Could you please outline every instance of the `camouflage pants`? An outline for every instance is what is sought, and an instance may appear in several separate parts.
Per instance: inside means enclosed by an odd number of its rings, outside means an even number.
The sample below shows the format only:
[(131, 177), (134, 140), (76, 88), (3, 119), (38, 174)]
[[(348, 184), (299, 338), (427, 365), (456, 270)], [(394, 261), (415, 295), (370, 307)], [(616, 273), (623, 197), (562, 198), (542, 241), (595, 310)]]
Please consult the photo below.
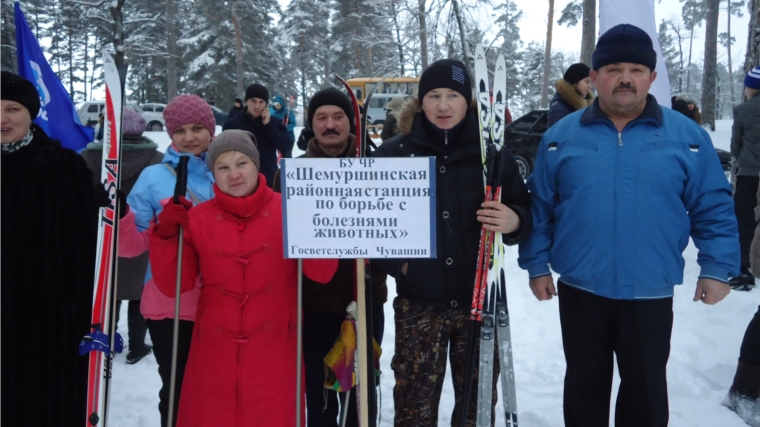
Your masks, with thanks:
[[(452, 427), (459, 427), (463, 394), (463, 379), (465, 370), (469, 311), (459, 309), (446, 309), (419, 305), (399, 297), (395, 297), (393, 304), (395, 315), (395, 352), (391, 364), (395, 377), (394, 398), (395, 414), (394, 427), (437, 427), (440, 397), (446, 372), (447, 351), (451, 365), (456, 404), (453, 409), (451, 421)], [(476, 363), (473, 375), (473, 389), (467, 417), (467, 426), (475, 426), (477, 407), (477, 382), (478, 370)], [(496, 405), (497, 399), (496, 384), (499, 377), (498, 354), (495, 348), (494, 363), (495, 367), (492, 406)], [(496, 417), (493, 411), (491, 425), (493, 426)]]

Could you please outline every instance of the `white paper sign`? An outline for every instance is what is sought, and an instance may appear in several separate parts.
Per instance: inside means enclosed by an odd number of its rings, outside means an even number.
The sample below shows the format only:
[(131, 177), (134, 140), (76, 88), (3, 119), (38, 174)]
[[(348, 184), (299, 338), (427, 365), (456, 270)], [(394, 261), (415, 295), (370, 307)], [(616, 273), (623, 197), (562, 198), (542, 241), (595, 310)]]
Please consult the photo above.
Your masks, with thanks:
[(284, 237), (284, 257), (289, 258), (436, 258), (435, 207), (435, 157), (415, 158), (308, 158), (282, 159), (280, 166)]

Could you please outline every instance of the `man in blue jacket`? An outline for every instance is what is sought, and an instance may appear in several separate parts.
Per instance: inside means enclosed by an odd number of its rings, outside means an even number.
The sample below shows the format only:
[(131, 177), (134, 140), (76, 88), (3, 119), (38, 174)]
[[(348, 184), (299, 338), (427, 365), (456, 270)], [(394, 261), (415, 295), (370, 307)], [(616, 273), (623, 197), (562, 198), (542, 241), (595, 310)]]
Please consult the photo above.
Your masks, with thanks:
[[(530, 240), (520, 245), (520, 266), (529, 271), (531, 289), (538, 300), (547, 300), (558, 294), (566, 369), (564, 395), (565, 426), (608, 426), (614, 356), (621, 379), (616, 406), (616, 426), (667, 426), (669, 417), (666, 373), (673, 319), (672, 307), (674, 286), (683, 282), (684, 252), (691, 236), (699, 252), (697, 261), (701, 268), (694, 300), (713, 305), (729, 294), (728, 278), (739, 274), (739, 249), (737, 225), (729, 186), (707, 133), (686, 116), (660, 107), (648, 91), (655, 78), (656, 55), (648, 33), (632, 25), (621, 24), (601, 35), (592, 58), (591, 76), (599, 93), (595, 102), (585, 109), (571, 114), (547, 131), (540, 144), (534, 171), (527, 184), (531, 193), (534, 228)], [(561, 275), (555, 289), (550, 268)]]
[(255, 137), (255, 142), (260, 155), (261, 166), (260, 171), (266, 178), (267, 185), (271, 188), (278, 165), (277, 151), (284, 152), (291, 152), (293, 144), (285, 126), (280, 120), (272, 120), (268, 106), (269, 94), (267, 88), (259, 84), (252, 84), (245, 91), (245, 106), (242, 112), (227, 120), (223, 126), (223, 130), (238, 129), (251, 132)]

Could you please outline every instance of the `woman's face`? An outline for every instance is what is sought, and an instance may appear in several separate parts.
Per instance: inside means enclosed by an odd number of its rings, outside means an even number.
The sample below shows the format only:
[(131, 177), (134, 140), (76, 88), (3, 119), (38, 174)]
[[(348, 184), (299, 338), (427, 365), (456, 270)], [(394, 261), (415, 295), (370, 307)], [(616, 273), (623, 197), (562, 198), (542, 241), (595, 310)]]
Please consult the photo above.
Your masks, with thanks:
[(423, 98), (422, 109), (428, 120), (439, 128), (444, 130), (451, 129), (462, 121), (466, 114), (468, 106), (465, 98), (458, 92), (448, 88), (438, 88), (427, 92)]
[(250, 195), (256, 190), (258, 182), (258, 170), (252, 159), (245, 154), (237, 151), (230, 151), (221, 154), (214, 162), (213, 171), (216, 183), (220, 190), (226, 194), (235, 197), (244, 197)]
[(586, 97), (590, 91), (592, 87), (592, 82), (590, 77), (586, 77), (577, 83), (573, 85), (576, 90), (584, 97)]
[(15, 101), (5, 100), (1, 100), (1, 110), (0, 139), (0, 143), (5, 144), (9, 144), (17, 142), (23, 139), (29, 132), (32, 120), (29, 110), (21, 104)]
[(204, 152), (206, 152), (211, 141), (211, 135), (208, 129), (199, 124), (186, 124), (176, 129), (171, 138), (174, 146), (176, 150), (182, 153), (190, 153), (197, 156)]

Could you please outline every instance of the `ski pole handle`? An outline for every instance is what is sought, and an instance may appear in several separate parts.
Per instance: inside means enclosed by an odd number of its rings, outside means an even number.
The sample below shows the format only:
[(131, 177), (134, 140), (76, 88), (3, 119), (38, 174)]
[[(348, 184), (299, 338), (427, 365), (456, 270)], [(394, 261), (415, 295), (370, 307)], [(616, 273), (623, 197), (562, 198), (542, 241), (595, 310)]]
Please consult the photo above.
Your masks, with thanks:
[(179, 197), (184, 196), (186, 192), (188, 174), (187, 167), (189, 160), (189, 156), (180, 156), (179, 163), (176, 169), (176, 182), (174, 191), (173, 200), (175, 204), (180, 204)]

